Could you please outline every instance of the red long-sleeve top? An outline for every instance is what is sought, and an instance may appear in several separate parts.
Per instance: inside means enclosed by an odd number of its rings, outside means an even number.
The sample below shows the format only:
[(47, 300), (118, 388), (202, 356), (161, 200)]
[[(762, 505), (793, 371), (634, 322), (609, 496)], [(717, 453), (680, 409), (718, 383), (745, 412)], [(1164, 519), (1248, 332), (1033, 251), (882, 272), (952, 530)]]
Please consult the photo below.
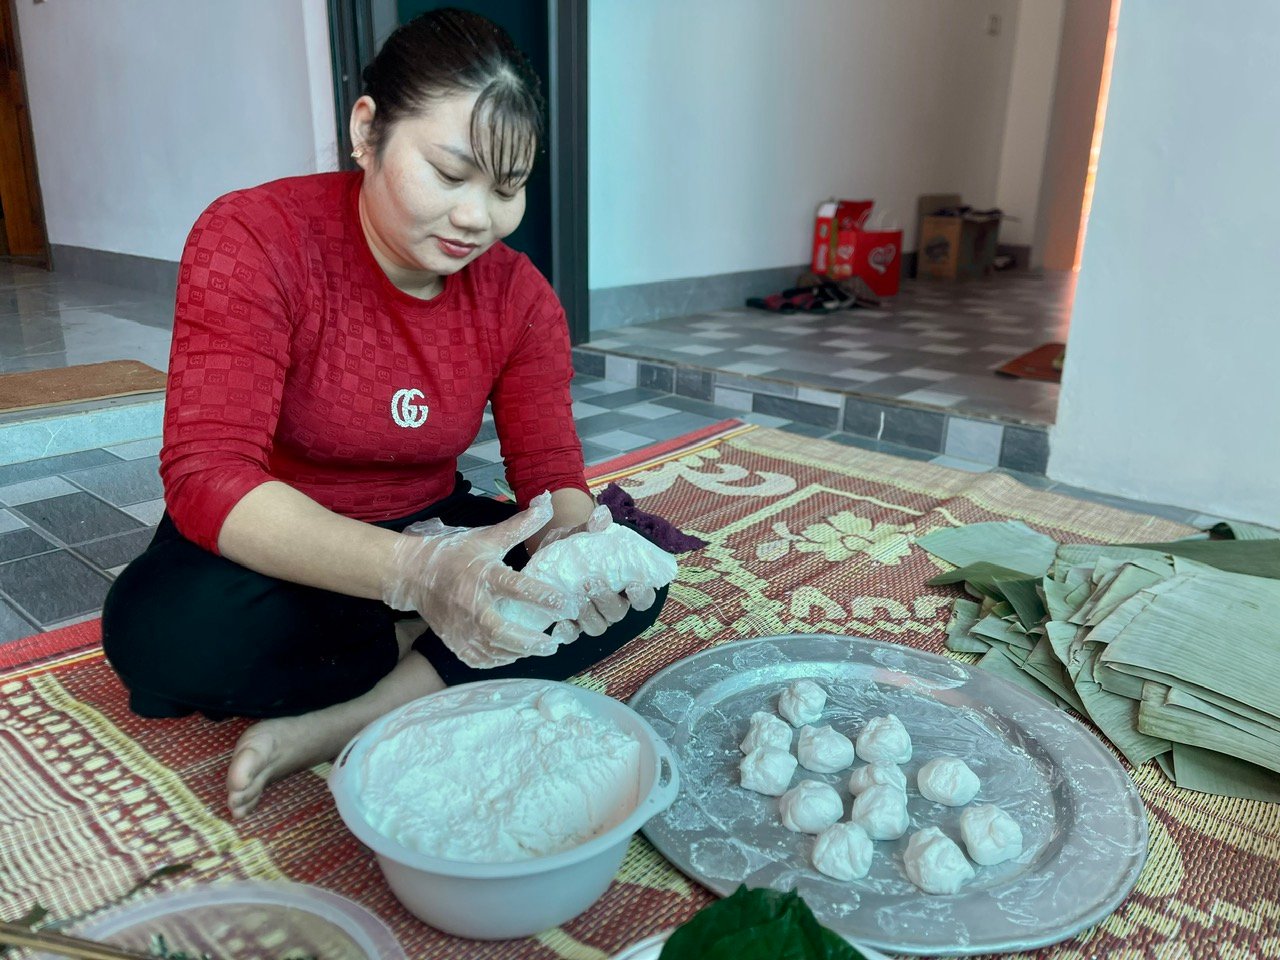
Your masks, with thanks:
[(521, 505), (543, 490), (586, 488), (580, 444), (572, 420), (570, 345), (564, 313), (551, 287), (526, 258), (500, 243), (445, 281), (443, 293), (425, 302), (396, 289), (375, 262), (359, 225), (357, 202), (361, 174), (337, 173), (285, 179), (220, 197), (201, 215), (191, 231), (180, 264), (160, 466), (168, 511), (183, 535), (213, 552), (226, 515), (247, 492), (269, 480), (281, 480), (338, 514), (370, 521), (405, 516), (451, 493), (457, 457), (476, 438), (486, 401), (490, 401), (509, 484)]

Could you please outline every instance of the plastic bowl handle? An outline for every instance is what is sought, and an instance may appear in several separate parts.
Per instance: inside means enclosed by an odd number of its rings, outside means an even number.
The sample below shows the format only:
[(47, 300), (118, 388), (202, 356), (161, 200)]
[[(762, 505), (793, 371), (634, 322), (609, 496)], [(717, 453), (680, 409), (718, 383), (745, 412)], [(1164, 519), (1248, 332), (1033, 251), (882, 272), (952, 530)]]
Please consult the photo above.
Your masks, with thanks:
[(676, 760), (668, 745), (662, 740), (655, 738), (653, 742), (655, 749), (658, 774), (657, 780), (648, 799), (648, 804), (655, 813), (665, 810), (671, 805), (679, 794), (680, 780)]

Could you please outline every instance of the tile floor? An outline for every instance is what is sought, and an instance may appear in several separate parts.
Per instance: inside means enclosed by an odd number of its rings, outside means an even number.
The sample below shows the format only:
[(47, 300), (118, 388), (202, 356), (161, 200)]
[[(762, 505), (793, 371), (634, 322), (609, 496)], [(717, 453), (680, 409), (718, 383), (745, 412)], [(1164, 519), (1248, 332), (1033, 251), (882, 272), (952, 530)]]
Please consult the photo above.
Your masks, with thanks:
[(1057, 384), (998, 376), (992, 370), (1009, 360), (1046, 342), (1065, 342), (1075, 284), (1073, 272), (1041, 274), (1011, 273), (966, 283), (904, 281), (901, 293), (875, 309), (853, 309), (820, 315), (802, 314), (783, 315), (745, 308), (660, 320), (605, 330), (586, 346), (615, 355), (695, 367), (754, 381), (774, 381), (1031, 424), (1054, 423), (1059, 391)]
[[(0, 643), (96, 616), (113, 577), (145, 547), (164, 508), (157, 470), (159, 437), (108, 447), (0, 467)], [(161, 299), (107, 286), (65, 280), (39, 271), (0, 265), (0, 372), (133, 357), (163, 368), (170, 336), (164, 320), (169, 306)], [(1181, 508), (1135, 503), (1065, 487), (1044, 478), (854, 435), (760, 412), (747, 412), (707, 401), (580, 374), (573, 383), (575, 409), (587, 463), (595, 463), (730, 417), (896, 455), (976, 471), (998, 469), (1032, 485), (1193, 523), (1199, 518)], [(491, 419), (487, 417), (475, 442), (459, 466), (479, 489), (493, 493), (500, 489), (502, 469)]]

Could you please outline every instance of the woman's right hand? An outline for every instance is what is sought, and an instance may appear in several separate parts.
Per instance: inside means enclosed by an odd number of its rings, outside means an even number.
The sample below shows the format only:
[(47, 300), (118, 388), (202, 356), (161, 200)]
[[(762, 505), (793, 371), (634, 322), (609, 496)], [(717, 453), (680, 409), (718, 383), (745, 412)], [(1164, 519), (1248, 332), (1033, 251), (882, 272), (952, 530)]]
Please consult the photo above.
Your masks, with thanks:
[(472, 528), (452, 528), (430, 523), (410, 527), (395, 544), (382, 581), (382, 601), (397, 610), (418, 612), (437, 635), (467, 665), (478, 669), (504, 665), (526, 656), (551, 654), (559, 644), (549, 636), (509, 622), (496, 611), (494, 601), (503, 597), (543, 606), (559, 620), (574, 617), (578, 611), (564, 592), (507, 567), (502, 557), (545, 526), (553, 516), (549, 493), (534, 498), (526, 510), (496, 525)]

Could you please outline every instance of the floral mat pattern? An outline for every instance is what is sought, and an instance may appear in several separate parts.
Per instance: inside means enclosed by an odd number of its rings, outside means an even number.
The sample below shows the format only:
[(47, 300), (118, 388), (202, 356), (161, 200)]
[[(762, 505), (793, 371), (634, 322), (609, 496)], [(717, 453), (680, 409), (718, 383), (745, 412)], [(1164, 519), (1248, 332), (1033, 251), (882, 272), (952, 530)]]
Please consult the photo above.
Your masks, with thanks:
[[(174, 887), (229, 878), (282, 879), (316, 884), (359, 900), (390, 924), (410, 957), (604, 960), (622, 947), (690, 918), (712, 895), (667, 864), (642, 837), (634, 840), (613, 886), (587, 914), (529, 940), (483, 943), (449, 938), (416, 921), (395, 902), (371, 857), (342, 826), (325, 785), (326, 764), (273, 785), (255, 816), (233, 823), (223, 809), (224, 767), (244, 721), (214, 723), (198, 717), (146, 722), (129, 713), (123, 690), (102, 658), (96, 621), (0, 647), (0, 902), (7, 920), (40, 902), (57, 917), (88, 911), (122, 895), (139, 879), (168, 862), (189, 861), (193, 869), (166, 882)], [(765, 429), (727, 423), (597, 469), (593, 484), (620, 483), (642, 506), (709, 542), (704, 550), (684, 556), (660, 624), (579, 679), (585, 685), (625, 700), (656, 670), (711, 645), (745, 637), (802, 632), (858, 634), (941, 653), (953, 588), (924, 586), (941, 565), (913, 544), (914, 537), (942, 526), (1015, 517), (1063, 541), (1164, 540), (1188, 532), (1176, 524), (1029, 489), (1002, 475), (964, 473)], [(1280, 806), (1179, 791), (1150, 763), (1132, 772), (1148, 811), (1152, 854), (1132, 896), (1099, 927), (1034, 955), (1057, 958), (1233, 958), (1280, 956)]]

